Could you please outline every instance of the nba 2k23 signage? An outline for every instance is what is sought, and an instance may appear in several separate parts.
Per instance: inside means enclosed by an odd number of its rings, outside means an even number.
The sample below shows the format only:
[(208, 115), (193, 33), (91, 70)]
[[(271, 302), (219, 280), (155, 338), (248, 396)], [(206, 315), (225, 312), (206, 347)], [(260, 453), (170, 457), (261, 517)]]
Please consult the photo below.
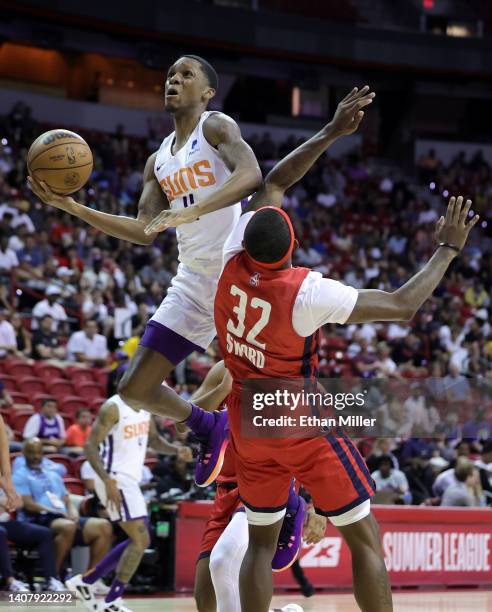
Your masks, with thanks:
[(309, 438), (329, 435), (346, 435), (353, 438), (376, 437), (430, 437), (443, 436), (453, 439), (465, 438), (492, 439), (492, 385), (489, 380), (445, 377), (418, 380), (394, 379), (335, 378), (312, 380), (299, 378), (279, 379), (260, 378), (241, 380), (241, 435), (246, 438)]

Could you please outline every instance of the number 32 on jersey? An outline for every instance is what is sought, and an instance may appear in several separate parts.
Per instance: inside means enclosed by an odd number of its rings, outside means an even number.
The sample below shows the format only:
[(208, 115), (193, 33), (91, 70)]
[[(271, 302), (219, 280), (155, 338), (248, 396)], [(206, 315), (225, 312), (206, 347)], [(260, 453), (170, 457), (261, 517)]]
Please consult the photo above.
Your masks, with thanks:
[[(236, 316), (236, 320), (229, 319), (227, 323), (227, 351), (237, 356), (246, 358), (254, 365), (259, 368), (264, 367), (265, 359), (263, 351), (266, 349), (266, 344), (258, 341), (257, 337), (268, 323), (270, 319), (271, 311), (271, 303), (256, 297), (250, 299), (247, 293), (233, 284), (230, 289), (230, 294), (238, 299), (238, 304), (234, 306), (233, 311)], [(257, 311), (259, 316), (255, 324), (247, 331), (245, 327), (245, 321), (247, 309), (253, 309)], [(245, 340), (247, 344), (238, 341), (243, 338), (246, 332)]]

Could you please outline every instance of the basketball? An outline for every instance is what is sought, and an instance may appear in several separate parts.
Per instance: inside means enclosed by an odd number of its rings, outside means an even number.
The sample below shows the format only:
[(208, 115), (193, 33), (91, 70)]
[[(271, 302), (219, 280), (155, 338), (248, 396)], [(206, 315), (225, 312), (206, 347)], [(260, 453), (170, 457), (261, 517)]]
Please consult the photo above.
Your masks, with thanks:
[(39, 181), (44, 181), (54, 193), (64, 195), (72, 194), (83, 187), (89, 178), (93, 168), (93, 157), (90, 148), (83, 138), (74, 132), (61, 129), (56, 129), (45, 132), (32, 143), (28, 153), (27, 164), (30, 174)]

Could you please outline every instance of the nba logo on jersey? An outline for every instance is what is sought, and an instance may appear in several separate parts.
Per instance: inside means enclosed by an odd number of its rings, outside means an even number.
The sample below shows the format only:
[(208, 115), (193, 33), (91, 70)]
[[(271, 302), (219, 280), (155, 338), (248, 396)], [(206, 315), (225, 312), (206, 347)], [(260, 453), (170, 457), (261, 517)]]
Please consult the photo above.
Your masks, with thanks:
[(257, 287), (259, 284), (260, 273), (255, 273), (250, 277), (250, 281), (249, 281), (252, 286)]
[(191, 156), (199, 151), (198, 140), (199, 139), (194, 139), (192, 142), (190, 152), (189, 150), (188, 157), (192, 157)]

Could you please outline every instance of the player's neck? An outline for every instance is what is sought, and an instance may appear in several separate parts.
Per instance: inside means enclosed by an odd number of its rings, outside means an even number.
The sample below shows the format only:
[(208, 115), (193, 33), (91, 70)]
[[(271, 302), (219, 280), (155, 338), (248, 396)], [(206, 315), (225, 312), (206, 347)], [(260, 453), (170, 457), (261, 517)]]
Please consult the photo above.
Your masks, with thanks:
[(185, 111), (181, 114), (176, 113), (173, 117), (175, 131), (175, 145), (178, 149), (185, 144), (189, 137), (196, 127), (204, 110), (200, 108), (191, 111), (189, 110)]

